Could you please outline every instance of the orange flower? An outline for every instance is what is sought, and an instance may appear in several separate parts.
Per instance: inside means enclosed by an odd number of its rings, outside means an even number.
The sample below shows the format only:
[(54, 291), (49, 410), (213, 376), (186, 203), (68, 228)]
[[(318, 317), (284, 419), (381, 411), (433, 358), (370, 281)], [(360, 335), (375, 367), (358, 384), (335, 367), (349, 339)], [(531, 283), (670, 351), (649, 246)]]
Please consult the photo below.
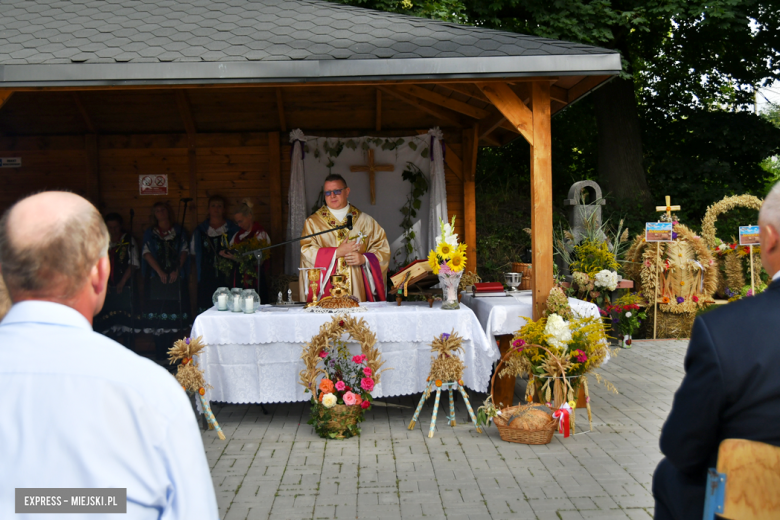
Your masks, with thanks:
[(324, 392), (320, 392), (319, 397), (319, 402), (322, 402), (322, 400), (325, 394)]
[(437, 387), (441, 387), (442, 385), (442, 381), (440, 380), (436, 380), (435, 383)]
[(356, 398), (355, 406), (360, 405), (362, 404), (362, 398), (359, 394), (355, 394)]
[(201, 396), (205, 395), (205, 389), (202, 387), (200, 387), (198, 391)]
[(328, 379), (323, 379), (320, 384), (319, 389), (324, 393), (333, 393), (335, 389), (332, 381)]
[(662, 300), (662, 303), (667, 304), (669, 303), (669, 298), (665, 296), (664, 296)]

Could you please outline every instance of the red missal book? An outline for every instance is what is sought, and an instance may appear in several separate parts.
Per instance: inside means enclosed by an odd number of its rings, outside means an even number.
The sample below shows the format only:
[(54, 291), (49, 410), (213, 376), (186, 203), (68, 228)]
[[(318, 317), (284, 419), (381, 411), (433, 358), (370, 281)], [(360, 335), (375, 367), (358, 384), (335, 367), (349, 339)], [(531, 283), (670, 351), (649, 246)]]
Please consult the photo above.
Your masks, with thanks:
[(490, 282), (486, 283), (476, 283), (472, 286), (475, 293), (490, 292), (503, 292), (504, 290), (503, 284), (499, 282)]

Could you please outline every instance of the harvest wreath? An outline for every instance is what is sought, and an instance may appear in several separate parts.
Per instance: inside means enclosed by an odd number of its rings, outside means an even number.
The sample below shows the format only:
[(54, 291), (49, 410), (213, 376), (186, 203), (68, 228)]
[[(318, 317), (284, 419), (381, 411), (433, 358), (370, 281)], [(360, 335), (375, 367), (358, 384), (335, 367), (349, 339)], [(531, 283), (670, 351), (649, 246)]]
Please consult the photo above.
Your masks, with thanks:
[[(345, 315), (336, 315), (321, 326), (320, 330), (304, 348), (301, 358), (306, 366), (300, 373), (300, 383), (312, 396), (311, 416), (308, 423), (312, 424), (317, 434), (324, 438), (348, 438), (361, 433), (356, 424), (363, 421), (363, 412), (370, 408), (372, 400), (371, 392), (379, 382), (383, 363), (379, 351), (375, 346), (377, 337), (368, 327), (364, 320)], [(341, 338), (346, 334), (361, 345), (361, 355), (351, 356), (346, 343)], [(317, 379), (323, 376), (318, 384)]]

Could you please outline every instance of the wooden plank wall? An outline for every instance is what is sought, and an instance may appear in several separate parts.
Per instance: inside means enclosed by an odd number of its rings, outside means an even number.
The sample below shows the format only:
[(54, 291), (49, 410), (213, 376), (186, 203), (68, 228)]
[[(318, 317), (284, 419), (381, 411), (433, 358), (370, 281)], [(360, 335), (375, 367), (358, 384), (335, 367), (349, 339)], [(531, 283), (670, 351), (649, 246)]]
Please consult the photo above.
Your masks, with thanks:
[[(290, 166), (290, 146), (285, 135), (273, 132), (197, 134), (195, 156), (198, 206), (189, 205), (186, 226), (190, 235), (195, 225), (208, 217), (208, 198), (216, 193), (228, 200), (228, 213), (232, 215), (241, 199), (251, 197), (256, 205), (256, 217), (272, 236), (274, 243), (286, 239)], [(182, 197), (195, 197), (190, 188), (191, 180), (189, 168), (187, 135), (183, 133), (168, 134), (104, 135), (96, 137), (99, 194), (97, 204), (102, 213), (118, 212), (129, 228), (131, 208), (135, 211), (132, 233), (138, 241), (152, 222), (152, 206), (159, 201), (169, 201), (175, 214), (181, 206), (177, 203)], [(85, 136), (52, 136), (48, 137), (0, 137), (0, 153), (4, 157), (22, 157), (22, 169), (0, 169), (0, 213), (24, 195), (42, 190), (65, 189), (86, 196), (90, 185), (90, 167)], [(457, 137), (447, 135), (446, 176), (449, 216), (457, 216), (456, 231), (463, 240), (465, 233), (462, 147)], [(139, 194), (138, 178), (139, 174), (168, 174), (169, 196), (143, 196)], [(273, 256), (272, 264), (274, 272), (279, 273), (284, 268), (282, 251)], [(279, 151), (273, 154), (269, 149), (269, 137), (278, 144)], [(372, 135), (399, 135), (395, 132), (371, 132)], [(273, 183), (270, 176), (272, 171), (279, 176)], [(274, 167), (270, 164), (272, 157), (279, 165)]]

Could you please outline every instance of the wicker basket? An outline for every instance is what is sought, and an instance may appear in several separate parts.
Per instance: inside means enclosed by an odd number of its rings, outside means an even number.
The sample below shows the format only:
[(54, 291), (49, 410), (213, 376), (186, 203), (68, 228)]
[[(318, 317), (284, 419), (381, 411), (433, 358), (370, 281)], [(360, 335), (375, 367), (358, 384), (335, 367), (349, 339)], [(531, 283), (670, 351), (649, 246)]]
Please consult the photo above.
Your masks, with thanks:
[[(493, 421), (497, 428), (501, 439), (505, 441), (510, 442), (533, 445), (540, 445), (550, 443), (557, 428), (557, 423), (552, 419), (548, 427), (538, 430), (524, 430), (510, 427), (507, 423), (507, 419), (521, 409), (539, 405), (530, 404), (524, 405), (511, 406), (507, 408), (501, 409), (501, 415), (493, 418)], [(496, 377), (500, 370), (506, 358), (513, 353), (510, 349), (502, 358), (496, 367), (491, 382), (491, 396), (492, 396)]]
[(528, 263), (518, 263), (514, 262), (516, 263), (512, 263), (512, 272), (522, 273), (522, 278), (520, 286), (517, 288), (520, 290), (531, 290), (531, 274), (532, 264)]
[[(320, 420), (320, 425), (332, 433), (337, 433), (336, 438), (344, 438), (344, 432), (347, 431), (348, 427), (356, 425), (364, 411), (362, 407), (358, 405), (346, 406), (348, 405), (336, 405), (329, 409), (331, 419), (323, 424)], [(320, 411), (320, 417), (322, 417), (322, 411)]]

